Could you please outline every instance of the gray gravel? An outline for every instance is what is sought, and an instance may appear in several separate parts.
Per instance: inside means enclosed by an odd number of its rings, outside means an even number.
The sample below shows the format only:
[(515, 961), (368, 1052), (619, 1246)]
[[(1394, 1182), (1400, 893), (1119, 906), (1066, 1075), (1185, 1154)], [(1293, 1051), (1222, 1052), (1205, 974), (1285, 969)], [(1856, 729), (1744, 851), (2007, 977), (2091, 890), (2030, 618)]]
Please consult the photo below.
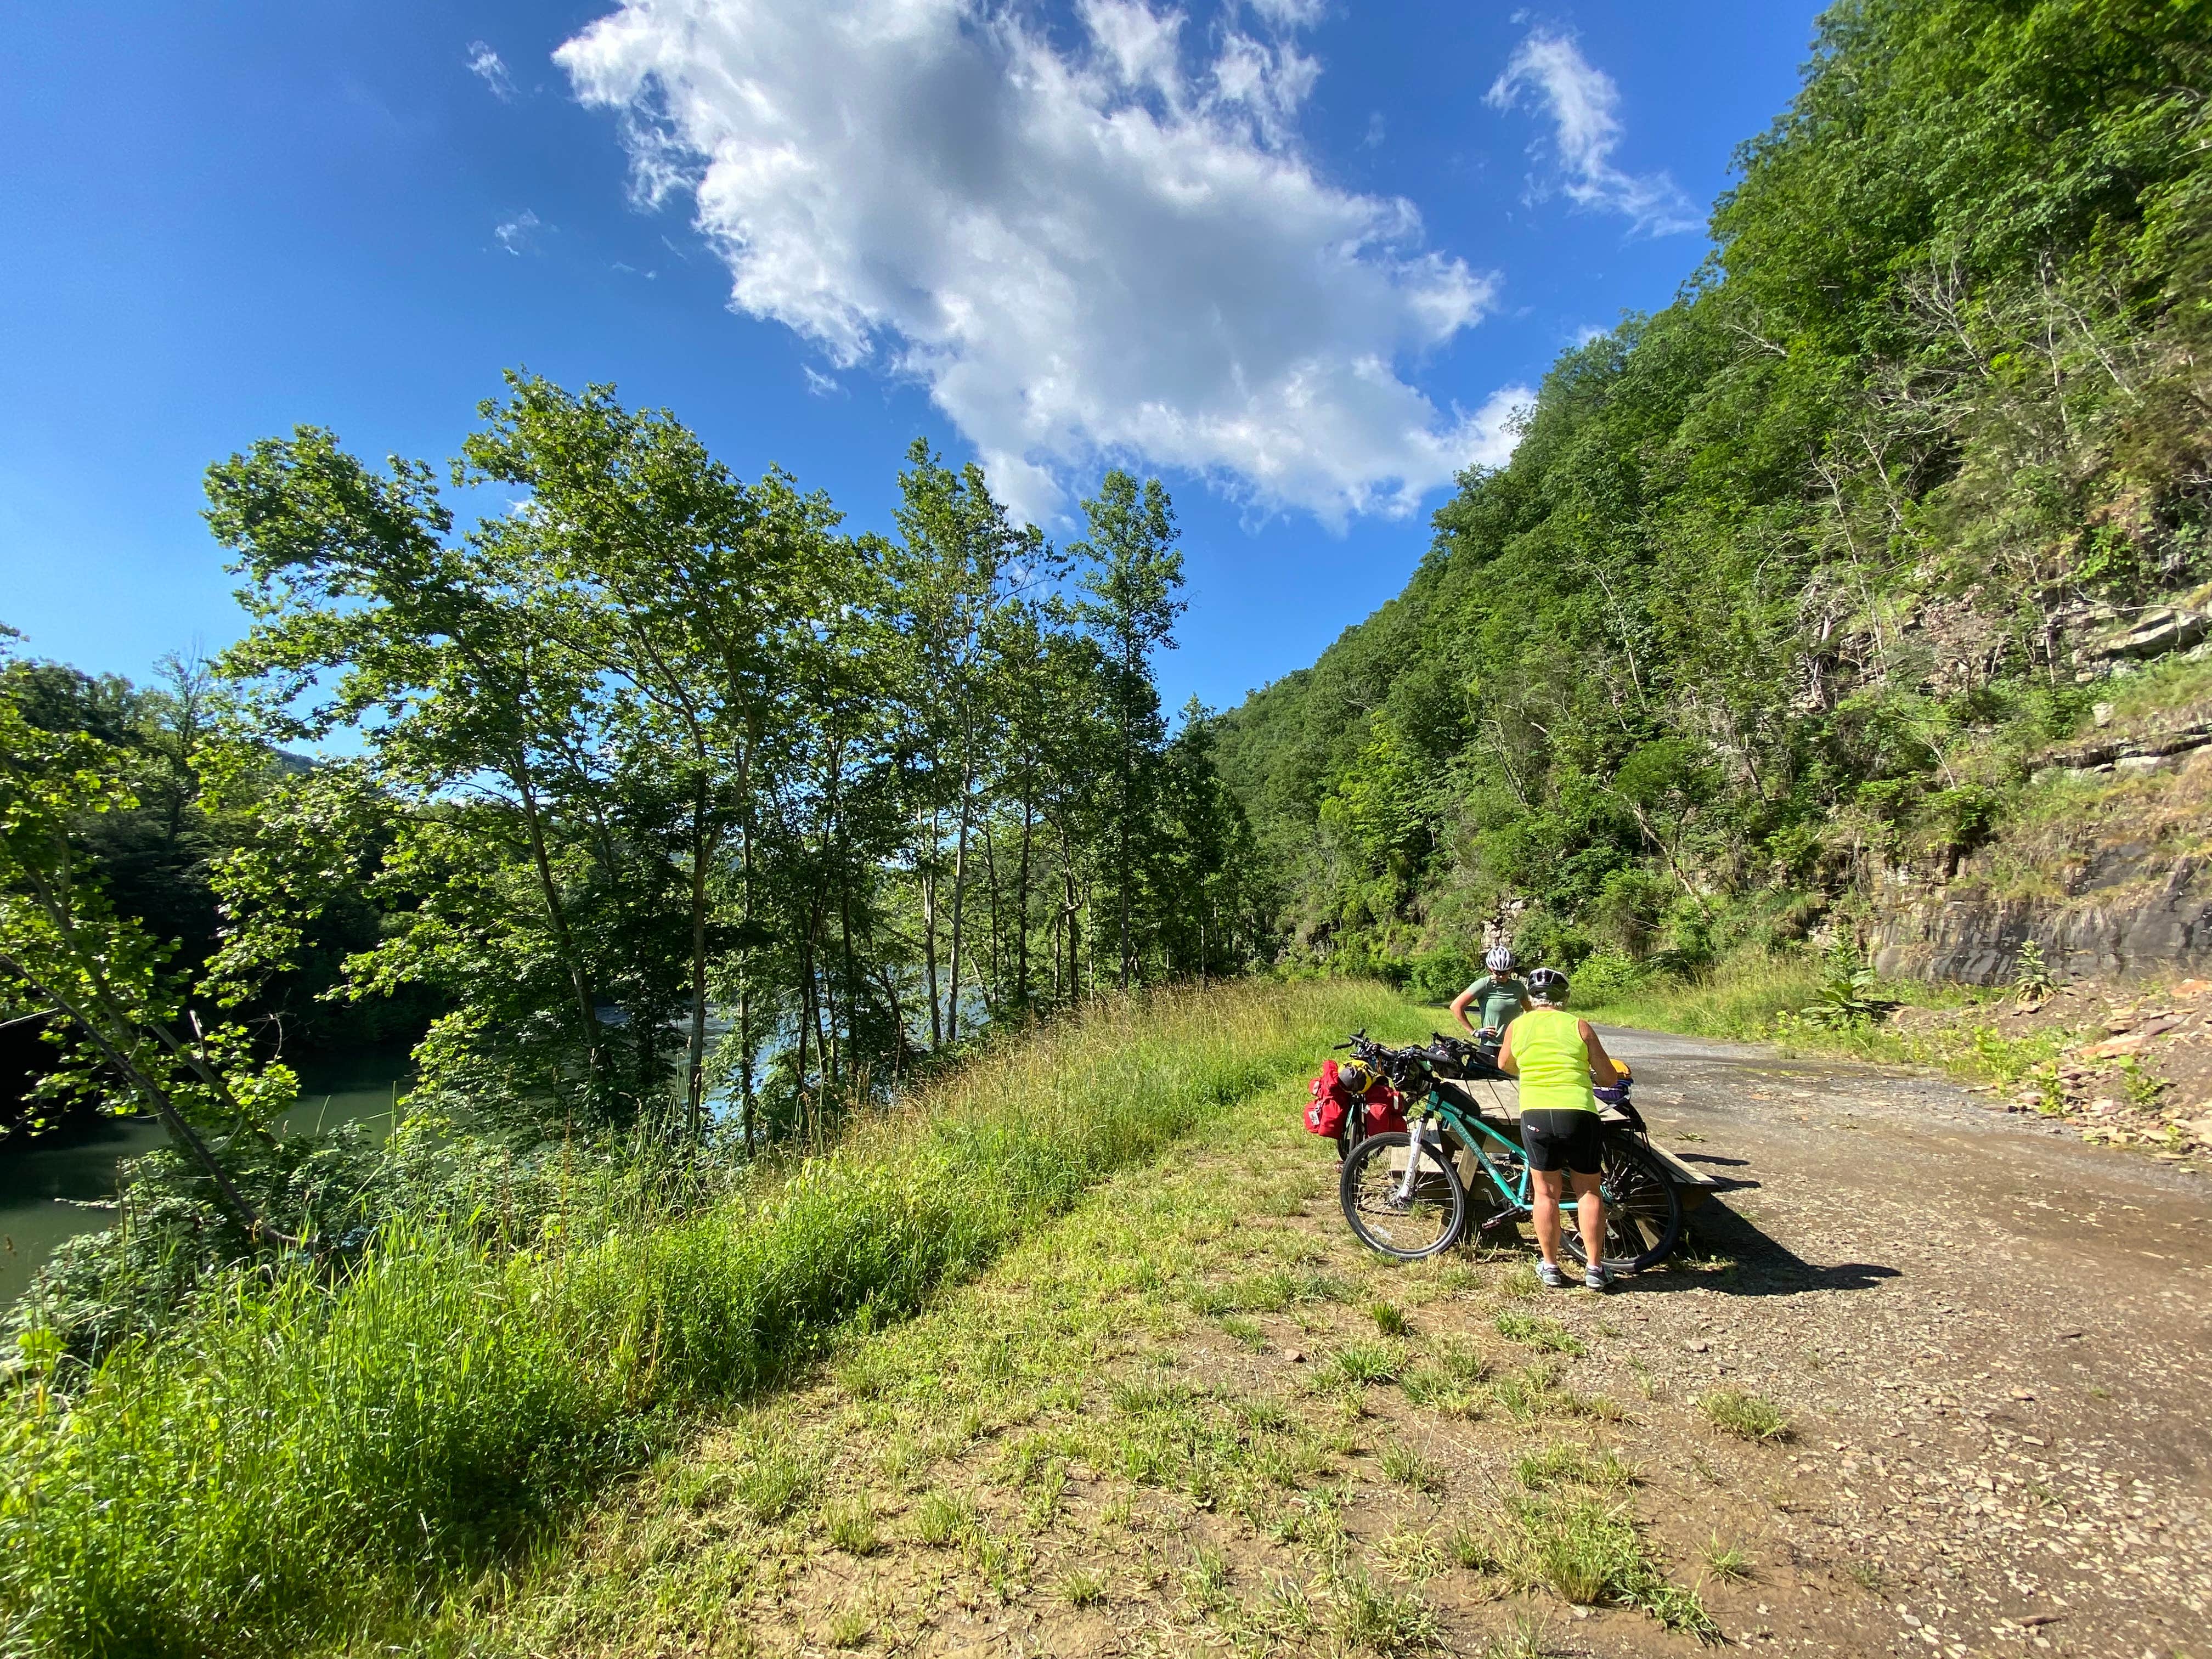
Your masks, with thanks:
[(1606, 1032), (1608, 1048), (1632, 1060), (1655, 1138), (1715, 1175), (1745, 1182), (1694, 1218), (1700, 1246), (1738, 1262), (1729, 1273), (1647, 1274), (1601, 1305), (1628, 1341), (1592, 1358), (1626, 1395), (1631, 1351), (1665, 1402), (1721, 1385), (1754, 1389), (1789, 1409), (1799, 1431), (1785, 1451), (1767, 1454), (1772, 1480), (1754, 1499), (1776, 1548), (1798, 1568), (1737, 1639), (1800, 1651), (2212, 1656), (2212, 1468), (2211, 1182), (2140, 1157), (2051, 1136), (1943, 1081), (1870, 1066), (1778, 1058), (1755, 1048), (1637, 1032)]

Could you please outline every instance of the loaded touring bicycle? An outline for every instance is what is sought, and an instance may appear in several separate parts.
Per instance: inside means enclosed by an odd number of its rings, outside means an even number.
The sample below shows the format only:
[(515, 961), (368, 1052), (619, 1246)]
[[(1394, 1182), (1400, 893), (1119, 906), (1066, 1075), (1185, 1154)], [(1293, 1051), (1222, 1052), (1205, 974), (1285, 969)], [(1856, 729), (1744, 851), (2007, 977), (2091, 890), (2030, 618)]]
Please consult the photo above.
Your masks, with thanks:
[[(1512, 1079), (1498, 1067), (1496, 1048), (1437, 1033), (1428, 1045), (1390, 1049), (1362, 1033), (1340, 1046), (1352, 1054), (1347, 1066), (1328, 1067), (1316, 1083), (1308, 1127), (1336, 1137), (1341, 1158), (1340, 1195), (1346, 1218), (1361, 1241), (1379, 1252), (1408, 1261), (1433, 1255), (1468, 1239), (1510, 1237), (1531, 1213), (1531, 1182), (1508, 1087)], [(1614, 1273), (1642, 1272), (1665, 1260), (1680, 1243), (1684, 1213), (1705, 1200), (1715, 1183), (1651, 1143), (1625, 1067), (1621, 1084), (1597, 1091), (1604, 1125), (1601, 1179), (1607, 1219), (1605, 1267)], [(1585, 1255), (1577, 1227), (1568, 1218), (1563, 1228), (1565, 1246), (1578, 1263)], [(1576, 1209), (1572, 1196), (1562, 1200), (1563, 1216)]]

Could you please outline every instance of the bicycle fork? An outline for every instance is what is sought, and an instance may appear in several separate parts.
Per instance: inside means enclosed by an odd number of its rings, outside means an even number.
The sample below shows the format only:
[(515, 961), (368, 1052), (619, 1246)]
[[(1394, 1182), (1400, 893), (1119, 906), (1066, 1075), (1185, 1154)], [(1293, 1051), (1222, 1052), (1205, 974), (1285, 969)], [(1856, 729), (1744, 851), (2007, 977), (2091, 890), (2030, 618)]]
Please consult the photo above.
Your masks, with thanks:
[(1401, 1206), (1410, 1206), (1418, 1176), (1426, 1119), (1418, 1116), (1410, 1127), (1407, 1168), (1396, 1196), (1396, 1201)]

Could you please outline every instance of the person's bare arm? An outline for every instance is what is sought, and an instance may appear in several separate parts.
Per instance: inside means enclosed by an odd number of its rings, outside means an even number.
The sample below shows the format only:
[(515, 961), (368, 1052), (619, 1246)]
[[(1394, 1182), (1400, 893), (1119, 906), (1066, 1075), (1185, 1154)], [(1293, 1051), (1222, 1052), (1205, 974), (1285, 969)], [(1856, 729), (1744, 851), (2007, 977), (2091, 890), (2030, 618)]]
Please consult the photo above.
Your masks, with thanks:
[(1500, 1070), (1510, 1075), (1517, 1075), (1517, 1063), (1514, 1056), (1513, 1048), (1514, 1025), (1509, 1024), (1505, 1030), (1497, 1063)]
[(1467, 1017), (1465, 1010), (1475, 994), (1474, 988), (1471, 986), (1457, 997), (1450, 1006), (1450, 1012), (1459, 1024), (1473, 1036), (1475, 1029)]
[(1578, 1027), (1589, 1056), (1593, 1082), (1599, 1086), (1610, 1086), (1620, 1082), (1620, 1074), (1593, 1028), (1587, 1021), (1580, 1021)]

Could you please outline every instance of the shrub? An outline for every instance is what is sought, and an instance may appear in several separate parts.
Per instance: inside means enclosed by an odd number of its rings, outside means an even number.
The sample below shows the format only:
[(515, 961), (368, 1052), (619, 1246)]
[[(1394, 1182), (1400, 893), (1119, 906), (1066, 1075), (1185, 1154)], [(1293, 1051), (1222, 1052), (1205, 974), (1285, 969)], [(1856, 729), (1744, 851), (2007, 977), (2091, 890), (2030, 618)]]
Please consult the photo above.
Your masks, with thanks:
[(1634, 992), (1649, 976), (1649, 971), (1626, 952), (1608, 946), (1593, 953), (1577, 968), (1571, 979), (1571, 993), (1576, 1003), (1585, 1006), (1601, 1005)]
[(1446, 947), (1412, 957), (1407, 965), (1405, 988), (1416, 998), (1427, 1002), (1449, 1002), (1481, 975), (1476, 958), (1454, 947)]
[(1524, 972), (1539, 966), (1548, 966), (1571, 974), (1592, 953), (1592, 941), (1578, 926), (1540, 907), (1524, 916), (1516, 932), (1512, 946)]

